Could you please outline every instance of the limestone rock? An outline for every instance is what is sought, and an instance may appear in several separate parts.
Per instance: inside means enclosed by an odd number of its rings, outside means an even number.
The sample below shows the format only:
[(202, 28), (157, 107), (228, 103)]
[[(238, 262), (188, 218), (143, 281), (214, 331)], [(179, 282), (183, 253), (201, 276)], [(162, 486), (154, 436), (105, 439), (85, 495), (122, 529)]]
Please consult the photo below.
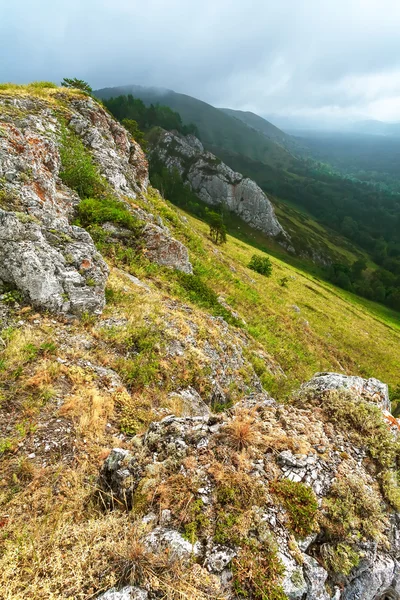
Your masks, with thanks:
[(147, 550), (157, 554), (161, 554), (166, 553), (170, 559), (175, 560), (186, 561), (190, 560), (193, 556), (198, 556), (201, 551), (201, 545), (198, 541), (192, 544), (181, 536), (177, 531), (161, 527), (157, 527), (145, 537), (144, 544)]
[(280, 236), (282, 242), (289, 246), (289, 238), (276, 218), (273, 207), (267, 196), (255, 182), (234, 171), (209, 152), (205, 152), (201, 142), (193, 136), (182, 136), (176, 133), (164, 132), (152, 152), (161, 159), (169, 170), (177, 169), (185, 181), (189, 183), (192, 189), (202, 201), (212, 206), (222, 205), (238, 215), (248, 224), (272, 237)]
[(209, 408), (195, 389), (189, 387), (189, 388), (175, 392), (170, 393), (169, 397), (176, 400), (181, 406), (181, 416), (207, 416), (210, 412)]
[(190, 274), (193, 272), (192, 266), (189, 260), (188, 250), (183, 244), (166, 233), (165, 229), (155, 225), (147, 224), (143, 230), (142, 235), (146, 248), (146, 256), (152, 261), (160, 265), (172, 268)]
[(352, 391), (362, 399), (377, 405), (380, 408), (390, 412), (390, 403), (387, 383), (383, 383), (377, 379), (373, 378), (366, 379), (356, 376), (349, 376), (337, 373), (327, 372), (323, 373), (317, 373), (313, 378), (303, 385), (303, 389), (312, 388), (322, 392), (329, 390), (344, 389)]
[(112, 588), (103, 594), (98, 596), (97, 600), (148, 600), (148, 592), (139, 588), (130, 586), (127, 586), (119, 590)]

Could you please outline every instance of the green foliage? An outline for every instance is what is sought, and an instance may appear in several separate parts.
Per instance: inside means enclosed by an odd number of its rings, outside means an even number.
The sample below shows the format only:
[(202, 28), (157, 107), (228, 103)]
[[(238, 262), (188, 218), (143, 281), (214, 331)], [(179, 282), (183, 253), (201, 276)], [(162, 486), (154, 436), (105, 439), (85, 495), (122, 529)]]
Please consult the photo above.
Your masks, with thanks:
[(252, 540), (248, 540), (243, 543), (238, 555), (232, 562), (233, 582), (233, 588), (237, 596), (241, 598), (247, 598), (255, 600), (287, 600), (287, 597), (283, 590), (281, 583), (285, 571), (283, 565), (279, 558), (277, 546), (272, 540), (266, 543), (261, 546)]
[(200, 498), (191, 502), (189, 509), (189, 515), (190, 521), (184, 524), (184, 532), (183, 537), (185, 537), (191, 544), (195, 544), (198, 538), (199, 534), (204, 534), (205, 529), (209, 526), (210, 522), (204, 513), (204, 503)]
[(122, 123), (124, 126), (132, 136), (137, 143), (141, 146), (143, 150), (147, 151), (147, 144), (146, 139), (143, 132), (139, 129), (139, 125), (135, 120), (131, 119), (122, 119)]
[(241, 326), (240, 321), (234, 317), (231, 313), (218, 302), (218, 296), (214, 290), (206, 284), (200, 276), (195, 274), (187, 274), (179, 271), (176, 275), (177, 281), (181, 290), (181, 294), (192, 302), (197, 304), (198, 306), (209, 309), (217, 316), (221, 316), (228, 322), (237, 326)]
[(88, 227), (95, 224), (101, 224), (106, 222), (110, 222), (135, 232), (139, 230), (140, 226), (139, 222), (132, 214), (123, 202), (112, 197), (103, 197), (99, 198), (86, 198), (80, 202), (77, 208), (77, 223), (83, 227)]
[(272, 272), (272, 264), (270, 260), (267, 256), (262, 256), (254, 254), (251, 258), (250, 263), (249, 261), (248, 267), (254, 271), (267, 277), (271, 276)]
[(85, 92), (89, 94), (91, 94), (93, 90), (89, 84), (83, 80), (75, 78), (64, 78), (61, 83), (61, 86), (69, 88), (73, 88), (78, 89)]
[(359, 476), (351, 475), (338, 478), (332, 485), (328, 495), (323, 502), (323, 512), (320, 518), (325, 537), (330, 541), (357, 542), (360, 538), (376, 540), (382, 539), (382, 533), (387, 525), (385, 512), (380, 499), (379, 491), (369, 487)]
[(213, 211), (210, 210), (206, 212), (207, 217), (207, 221), (210, 226), (210, 238), (216, 245), (220, 245), (226, 242), (226, 228), (223, 221), (223, 216)]
[(333, 390), (322, 393), (308, 392), (298, 394), (294, 399), (295, 404), (303, 407), (312, 405), (321, 406), (328, 420), (338, 426), (349, 435), (352, 440), (359, 445), (367, 448), (371, 457), (375, 459), (382, 469), (395, 467), (400, 448), (398, 443), (394, 441), (380, 409), (370, 403), (363, 401), (344, 391)]
[(198, 135), (197, 127), (192, 124), (187, 125), (183, 125), (180, 115), (167, 106), (156, 104), (151, 104), (147, 107), (142, 100), (129, 95), (123, 95), (105, 100), (104, 103), (110, 112), (126, 126), (125, 122), (135, 122), (141, 135), (141, 131), (147, 131), (154, 127), (160, 127), (167, 130), (175, 130), (184, 135), (191, 133)]
[(59, 175), (64, 184), (76, 191), (81, 198), (95, 197), (101, 195), (105, 190), (106, 186), (98, 171), (89, 152), (76, 134), (64, 126), (62, 132), (60, 153), (61, 161), (61, 169)]
[(317, 500), (313, 491), (309, 486), (302, 483), (284, 479), (270, 484), (270, 491), (283, 506), (287, 512), (289, 517), (289, 527), (296, 536), (301, 537), (305, 537), (313, 532), (315, 528), (318, 508)]
[(358, 552), (353, 549), (353, 547), (348, 544), (342, 543), (336, 544), (324, 544), (321, 548), (321, 555), (325, 568), (329, 571), (346, 576), (350, 575), (353, 568), (357, 567), (360, 561), (360, 556)]

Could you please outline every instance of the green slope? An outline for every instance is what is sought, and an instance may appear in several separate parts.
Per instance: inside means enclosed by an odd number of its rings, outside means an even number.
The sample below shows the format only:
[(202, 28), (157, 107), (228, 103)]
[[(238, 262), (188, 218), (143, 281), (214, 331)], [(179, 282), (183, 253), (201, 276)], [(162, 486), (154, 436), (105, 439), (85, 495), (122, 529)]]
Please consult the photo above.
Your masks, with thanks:
[(298, 147), (298, 143), (294, 137), (286, 133), (274, 125), (272, 123), (256, 114), (249, 111), (243, 111), (226, 108), (219, 109), (226, 114), (239, 120), (260, 133), (269, 139), (283, 146), (287, 149)]
[(156, 88), (148, 88), (133, 85), (113, 88), (106, 88), (95, 91), (95, 95), (102, 99), (107, 99), (121, 95), (130, 94), (143, 100), (146, 104), (157, 103), (166, 105), (180, 114), (184, 124), (194, 123), (198, 128), (202, 142), (209, 150), (219, 148), (225, 151), (243, 155), (260, 162), (276, 167), (286, 168), (295, 160), (285, 148), (274, 140), (268, 138), (261, 132), (248, 125), (242, 121), (204, 102), (190, 96)]

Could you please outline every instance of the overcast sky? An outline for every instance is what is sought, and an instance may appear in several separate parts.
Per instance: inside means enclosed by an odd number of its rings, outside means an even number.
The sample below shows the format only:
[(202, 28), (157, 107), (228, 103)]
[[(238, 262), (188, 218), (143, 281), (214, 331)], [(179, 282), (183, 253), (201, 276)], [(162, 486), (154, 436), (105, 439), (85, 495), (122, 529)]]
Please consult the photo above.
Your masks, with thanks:
[(94, 88), (133, 83), (166, 87), (195, 96), (212, 104), (253, 111), (263, 115), (276, 113), (304, 117), (373, 118), (390, 121), (400, 119), (400, 0), (13, 0), (0, 0), (0, 81), (26, 82), (34, 80), (51, 80), (57, 82), (63, 77), (78, 77), (89, 81)]

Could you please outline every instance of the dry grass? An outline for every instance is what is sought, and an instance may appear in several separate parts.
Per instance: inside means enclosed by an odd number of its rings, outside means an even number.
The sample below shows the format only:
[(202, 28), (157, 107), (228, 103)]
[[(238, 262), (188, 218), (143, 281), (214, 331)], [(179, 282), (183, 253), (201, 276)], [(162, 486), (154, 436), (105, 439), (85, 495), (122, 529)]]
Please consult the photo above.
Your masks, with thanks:
[(226, 444), (233, 448), (236, 451), (241, 451), (251, 447), (255, 448), (261, 445), (263, 441), (259, 428), (255, 414), (250, 411), (243, 410), (236, 412), (234, 419), (225, 427), (221, 434)]
[(93, 387), (91, 388), (82, 388), (79, 392), (67, 398), (60, 410), (60, 415), (70, 417), (76, 425), (76, 431), (81, 437), (97, 439), (102, 435), (109, 417), (113, 414), (114, 400), (112, 395), (104, 392)]

